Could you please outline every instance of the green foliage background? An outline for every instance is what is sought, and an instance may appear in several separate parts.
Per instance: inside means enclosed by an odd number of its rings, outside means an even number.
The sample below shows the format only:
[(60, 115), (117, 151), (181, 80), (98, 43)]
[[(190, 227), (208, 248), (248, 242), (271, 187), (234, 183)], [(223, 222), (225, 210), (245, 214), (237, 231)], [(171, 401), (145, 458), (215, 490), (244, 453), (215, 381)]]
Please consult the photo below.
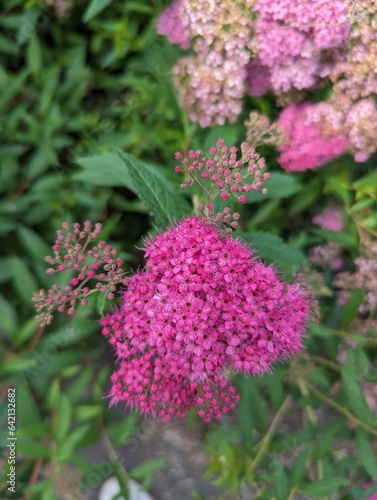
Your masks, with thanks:
[[(100, 0), (77, 1), (65, 17), (59, 18), (54, 9), (36, 1), (4, 0), (0, 12), (0, 138), (0, 245), (0, 354), (2, 446), (6, 458), (6, 399), (9, 386), (17, 389), (17, 493), (31, 500), (59, 498), (52, 474), (40, 474), (47, 464), (60, 473), (68, 463), (80, 471), (83, 491), (93, 467), (78, 451), (103, 436), (110, 452), (140, 430), (136, 414), (119, 419), (104, 399), (112, 366), (103, 354), (107, 347), (99, 332), (95, 300), (77, 313), (71, 322), (60, 316), (45, 332), (36, 324), (31, 296), (39, 287), (49, 288), (54, 280), (45, 274), (44, 255), (48, 255), (61, 221), (99, 221), (104, 224), (103, 237), (117, 248), (131, 270), (142, 264), (141, 254), (136, 248), (145, 234), (167, 226), (170, 220), (189, 214), (191, 199), (179, 193), (179, 178), (174, 173), (174, 152), (189, 147), (207, 149), (220, 137), (231, 145), (242, 142), (247, 111), (253, 108), (275, 117), (278, 110), (269, 98), (249, 99), (245, 104), (245, 113), (237, 124), (203, 130), (191, 124), (179, 106), (169, 71), (181, 52), (155, 33), (155, 22), (164, 5), (158, 1), (144, 2)], [(377, 479), (376, 442), (376, 415), (371, 412), (359, 384), (365, 380), (376, 381), (376, 331), (367, 337), (351, 329), (362, 296), (355, 292), (346, 308), (338, 307), (331, 288), (331, 274), (328, 270), (326, 293), (322, 296), (322, 322), (311, 327), (307, 341), (308, 355), (261, 378), (237, 381), (242, 398), (232, 424), (210, 424), (205, 445), (213, 459), (208, 475), (224, 488), (225, 498), (235, 498), (242, 485), (251, 485), (256, 499), (294, 499), (297, 491), (310, 498), (340, 498), (344, 500), (367, 498), (377, 487), (361, 488)], [(275, 263), (286, 279), (307, 262), (308, 247), (329, 240), (341, 244), (348, 268), (358, 254), (360, 229), (376, 235), (377, 219), (375, 208), (377, 181), (374, 158), (361, 167), (346, 156), (317, 171), (295, 175), (284, 174), (277, 165), (275, 152), (261, 149), (273, 174), (266, 197), (254, 193), (242, 209), (241, 237), (252, 244), (266, 261)], [(347, 227), (340, 235), (312, 227), (311, 217), (329, 204), (342, 205)], [(155, 471), (164, 464), (150, 461), (129, 473), (148, 487)], [(336, 361), (339, 344), (346, 337), (357, 340), (357, 347), (348, 349), (346, 365), (339, 366)], [(126, 494), (127, 477), (120, 456), (112, 464)], [(8, 466), (5, 462), (0, 482), (1, 498), (16, 498), (6, 491)], [(349, 443), (350, 455), (337, 451), (339, 443)], [(283, 460), (287, 453), (293, 460)]]

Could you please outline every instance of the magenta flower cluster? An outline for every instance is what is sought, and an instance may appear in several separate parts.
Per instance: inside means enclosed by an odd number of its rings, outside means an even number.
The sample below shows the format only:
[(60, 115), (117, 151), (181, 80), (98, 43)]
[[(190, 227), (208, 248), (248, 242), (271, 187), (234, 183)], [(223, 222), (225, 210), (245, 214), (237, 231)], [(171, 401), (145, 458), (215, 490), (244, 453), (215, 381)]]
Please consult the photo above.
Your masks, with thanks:
[(128, 280), (127, 289), (123, 294), (120, 309), (101, 320), (102, 331), (116, 351), (120, 366), (112, 377), (111, 399), (113, 403), (125, 401), (145, 414), (159, 415), (167, 421), (173, 414), (182, 418), (191, 408), (196, 407), (198, 415), (206, 422), (235, 407), (238, 397), (235, 388), (228, 383), (228, 376), (234, 372), (256, 375), (270, 370), (272, 364), (296, 354), (303, 348), (302, 341), (308, 315), (308, 307), (305, 292), (296, 285), (282, 283), (273, 268), (265, 265), (255, 258), (248, 245), (222, 233), (218, 227), (196, 216), (192, 216), (147, 242), (145, 247), (146, 269), (135, 274)]

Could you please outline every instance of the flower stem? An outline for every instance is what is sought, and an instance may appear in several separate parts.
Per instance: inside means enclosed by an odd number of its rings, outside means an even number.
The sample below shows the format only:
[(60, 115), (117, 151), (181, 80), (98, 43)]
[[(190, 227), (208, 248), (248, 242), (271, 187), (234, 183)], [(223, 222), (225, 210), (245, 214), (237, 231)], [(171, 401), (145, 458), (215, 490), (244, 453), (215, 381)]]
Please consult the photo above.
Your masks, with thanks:
[(269, 445), (281, 421), (289, 409), (292, 402), (292, 397), (289, 395), (284, 401), (272, 421), (268, 430), (266, 434), (260, 443), (260, 447), (259, 450), (251, 464), (249, 470), (250, 475), (262, 459), (268, 450)]
[(316, 388), (315, 386), (308, 382), (305, 383), (307, 387), (317, 398), (321, 400), (334, 409), (343, 415), (349, 420), (356, 426), (364, 429), (375, 436), (377, 436), (377, 431), (364, 422), (358, 419), (355, 415), (332, 399), (328, 397)]

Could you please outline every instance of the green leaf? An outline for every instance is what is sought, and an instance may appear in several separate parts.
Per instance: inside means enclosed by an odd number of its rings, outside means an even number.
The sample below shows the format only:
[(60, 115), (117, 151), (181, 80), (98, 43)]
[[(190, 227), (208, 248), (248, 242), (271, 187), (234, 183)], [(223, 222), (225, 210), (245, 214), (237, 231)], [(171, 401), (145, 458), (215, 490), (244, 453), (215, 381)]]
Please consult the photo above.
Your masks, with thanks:
[(240, 235), (243, 239), (252, 245), (251, 246), (257, 250), (257, 255), (263, 259), (271, 263), (275, 263), (276, 262), (293, 270), (305, 264), (306, 259), (303, 253), (295, 248), (294, 248), (283, 242), (283, 240), (279, 237), (270, 233), (264, 232), (253, 232)]
[(41, 458), (50, 459), (50, 451), (48, 447), (38, 442), (24, 439), (17, 440), (17, 452), (24, 455), (29, 456), (33, 458)]
[(291, 486), (295, 486), (305, 475), (306, 465), (308, 461), (312, 451), (312, 445), (308, 444), (305, 448), (300, 454), (295, 461), (292, 467)]
[(102, 11), (108, 6), (112, 3), (113, 0), (91, 0), (83, 15), (83, 21), (86, 23)]
[(110, 425), (106, 427), (108, 433), (115, 447), (117, 447), (126, 442), (132, 435), (136, 430), (138, 419), (138, 413), (132, 413), (119, 422)]
[(369, 190), (375, 191), (377, 188), (377, 170), (374, 169), (369, 173), (360, 179), (353, 183), (353, 187), (358, 190), (364, 191), (371, 191)]
[(354, 412), (362, 421), (371, 424), (374, 418), (368, 404), (357, 380), (358, 375), (355, 363), (355, 357), (353, 351), (349, 350), (348, 349), (346, 361), (341, 368), (341, 374), (343, 383), (342, 387), (348, 401), (350, 410)]
[(68, 460), (74, 451), (80, 444), (91, 430), (91, 424), (89, 423), (80, 426), (71, 431), (59, 445), (58, 448), (58, 457), (60, 461), (64, 461)]
[(261, 202), (267, 199), (281, 199), (289, 197), (303, 189), (303, 187), (296, 177), (291, 174), (286, 174), (277, 172), (273, 172), (270, 179), (263, 185), (267, 190), (267, 194), (262, 194), (259, 192), (250, 192), (246, 195), (249, 202)]
[(0, 328), (0, 332), (6, 334), (10, 339), (15, 331), (17, 326), (16, 313), (14, 309), (8, 301), (0, 295), (0, 315), (1, 321)]
[(37, 36), (33, 35), (30, 39), (27, 49), (27, 61), (28, 67), (33, 75), (38, 75), (41, 69), (42, 64), (42, 60), (41, 47)]
[(38, 286), (37, 282), (34, 277), (25, 264), (21, 259), (15, 256), (12, 261), (13, 273), (13, 279), (15, 287), (20, 297), (26, 304), (30, 305), (32, 296), (34, 292), (38, 290)]
[(37, 405), (35, 401), (29, 385), (27, 381), (20, 376), (17, 381), (16, 391), (17, 405), (17, 420), (19, 421), (19, 425), (22, 426), (28, 425), (41, 420), (41, 416)]
[(65, 438), (70, 428), (72, 415), (72, 408), (69, 399), (63, 392), (60, 397), (60, 401), (57, 410), (56, 418), (54, 428), (54, 437), (58, 442)]
[(75, 160), (78, 165), (82, 166), (85, 170), (78, 173), (73, 176), (74, 180), (79, 180), (100, 186), (119, 187), (123, 186), (133, 190), (133, 185), (129, 174), (128, 165), (121, 161), (118, 155), (114, 153), (108, 153), (101, 155), (96, 155), (87, 157), (79, 158)]
[(148, 208), (152, 210), (155, 216), (157, 225), (161, 227), (166, 227), (173, 218), (180, 218), (187, 214), (185, 199), (180, 195), (176, 191), (161, 175), (157, 175), (154, 168), (146, 164), (132, 155), (118, 151), (118, 155), (127, 167), (133, 186), (133, 190)]
[(70, 383), (66, 390), (66, 393), (70, 400), (72, 404), (79, 402), (81, 399), (84, 391), (89, 385), (93, 374), (93, 370), (91, 367), (87, 367), (82, 372), (82, 368), (80, 371), (81, 373), (72, 381)]
[(133, 468), (130, 472), (130, 476), (135, 479), (139, 480), (143, 480), (143, 487), (148, 488), (152, 481), (154, 474), (163, 468), (166, 464), (166, 459), (151, 459)]
[(46, 256), (52, 254), (52, 250), (40, 236), (36, 233), (30, 229), (20, 224), (17, 228), (17, 233), (24, 248), (26, 252), (34, 258), (37, 263)]
[(341, 477), (333, 477), (325, 479), (316, 481), (315, 483), (309, 484), (305, 487), (300, 487), (300, 492), (308, 495), (312, 497), (323, 498), (331, 495), (339, 491), (341, 487), (349, 485), (349, 480)]
[(58, 408), (62, 394), (60, 388), (60, 382), (58, 378), (54, 378), (49, 387), (46, 399), (47, 404), (50, 409), (54, 411)]
[(75, 417), (79, 420), (90, 420), (94, 418), (99, 415), (102, 411), (102, 406), (100, 405), (79, 405), (75, 410)]
[(356, 429), (356, 448), (357, 456), (360, 462), (371, 477), (377, 479), (377, 460), (375, 454), (372, 449), (370, 442), (369, 437), (365, 431), (361, 429)]
[(218, 139), (223, 139), (226, 146), (236, 146), (237, 144), (240, 130), (238, 124), (227, 124), (222, 126), (218, 126), (211, 128), (207, 135), (203, 146), (199, 144), (198, 148), (202, 149), (203, 153), (206, 155), (211, 147), (215, 147)]

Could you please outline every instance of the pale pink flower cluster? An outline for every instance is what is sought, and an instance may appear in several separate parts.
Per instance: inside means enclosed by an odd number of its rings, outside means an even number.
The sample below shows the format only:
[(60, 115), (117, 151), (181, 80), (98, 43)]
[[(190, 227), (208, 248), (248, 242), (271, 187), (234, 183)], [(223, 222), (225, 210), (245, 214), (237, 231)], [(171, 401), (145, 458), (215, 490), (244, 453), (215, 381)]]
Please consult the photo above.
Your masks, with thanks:
[(334, 280), (334, 286), (339, 289), (338, 295), (340, 303), (345, 304), (349, 298), (350, 292), (354, 289), (361, 289), (364, 295), (364, 301), (360, 308), (360, 312), (364, 313), (369, 312), (377, 311), (377, 244), (374, 240), (364, 239), (362, 247), (362, 255), (355, 260), (356, 269), (353, 273), (349, 272), (339, 273)]
[(198, 123), (203, 127), (215, 124), (222, 125), (227, 120), (234, 122), (242, 111), (243, 104), (242, 100), (246, 90), (246, 67), (250, 59), (250, 36), (252, 25), (251, 8), (255, 0), (221, 0), (182, 0), (180, 10), (182, 22), (192, 39), (195, 55), (183, 58), (179, 61), (173, 70), (173, 76), (174, 82), (180, 93), (180, 100), (183, 107), (189, 110), (191, 120)]
[(343, 231), (344, 227), (344, 223), (341, 209), (333, 207), (329, 207), (319, 214), (313, 217), (312, 222), (316, 225), (326, 230), (334, 232), (339, 232)]
[(319, 267), (324, 269), (328, 268), (334, 271), (338, 271), (342, 268), (344, 263), (341, 257), (341, 246), (333, 242), (329, 242), (321, 245), (317, 245), (309, 249), (309, 255), (311, 262), (312, 262)]
[(338, 49), (347, 43), (350, 30), (345, 3), (339, 0), (332, 2), (321, 0), (302, 2), (287, 0), (221, 0), (176, 0), (163, 13), (158, 24), (159, 33), (166, 34), (171, 41), (187, 48), (190, 38), (195, 55), (180, 59), (173, 71), (174, 81), (180, 93), (181, 104), (189, 111), (191, 120), (204, 127), (214, 124), (223, 124), (226, 120), (235, 121), (242, 110), (242, 99), (249, 87), (251, 95), (261, 95), (271, 89), (278, 94), (294, 88), (300, 89), (313, 87), (320, 79), (328, 75), (338, 55)]
[(310, 117), (317, 105), (314, 105), (308, 102), (297, 104), (292, 104), (285, 108), (280, 115), (277, 124), (285, 131), (286, 142), (277, 146), (280, 153), (278, 160), (283, 169), (289, 172), (318, 168), (334, 158), (343, 154), (347, 151), (347, 142), (344, 137), (333, 135), (325, 135), (319, 123), (317, 123)]
[(337, 57), (337, 50), (346, 44), (350, 34), (350, 24), (347, 20), (347, 10), (345, 2), (338, 0), (313, 0), (304, 2), (300, 0), (257, 0), (255, 7), (257, 14), (253, 47), (261, 64), (269, 69), (271, 86), (276, 94), (287, 92), (293, 87), (299, 90), (311, 88), (317, 84), (320, 79), (328, 76)]
[(196, 216), (192, 216), (147, 242), (145, 249), (146, 269), (135, 274), (129, 279), (120, 309), (101, 320), (104, 334), (115, 349), (120, 365), (112, 377), (111, 399), (113, 403), (124, 401), (144, 414), (160, 415), (166, 421), (173, 415), (181, 417), (196, 406), (198, 415), (206, 422), (235, 407), (238, 397), (234, 387), (227, 382), (231, 372), (242, 372), (248, 375), (256, 375), (270, 370), (272, 364), (297, 353), (303, 348), (302, 341), (308, 315), (308, 307), (305, 292), (296, 285), (282, 284), (273, 268), (265, 265), (255, 258), (249, 246), (229, 236), (224, 236), (218, 227)]

